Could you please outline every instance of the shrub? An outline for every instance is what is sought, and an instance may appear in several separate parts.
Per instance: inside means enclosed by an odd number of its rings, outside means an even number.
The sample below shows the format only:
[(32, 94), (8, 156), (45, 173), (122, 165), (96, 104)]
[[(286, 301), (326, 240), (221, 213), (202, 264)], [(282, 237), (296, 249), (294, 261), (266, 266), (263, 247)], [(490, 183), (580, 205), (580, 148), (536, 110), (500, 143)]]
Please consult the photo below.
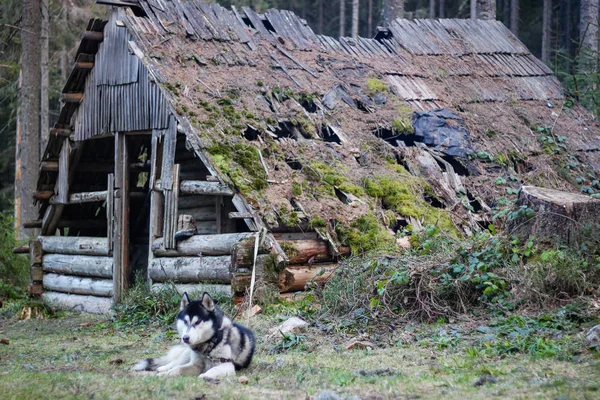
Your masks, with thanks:
[(27, 257), (18, 255), (13, 253), (12, 249), (18, 245), (16, 234), (14, 227), (14, 220), (11, 214), (3, 213), (0, 216), (0, 298), (13, 298), (17, 292), (21, 293), (26, 286), (29, 280)]

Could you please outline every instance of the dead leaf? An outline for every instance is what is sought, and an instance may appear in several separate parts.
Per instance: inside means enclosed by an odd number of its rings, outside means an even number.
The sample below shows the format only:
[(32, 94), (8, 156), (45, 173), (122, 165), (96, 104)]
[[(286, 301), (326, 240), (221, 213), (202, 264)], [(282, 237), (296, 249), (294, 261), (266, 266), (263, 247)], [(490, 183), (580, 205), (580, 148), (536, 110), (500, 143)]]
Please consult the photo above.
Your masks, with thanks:
[(2, 338), (0, 341), (1, 344), (9, 345), (10, 342), (8, 338)]
[(256, 305), (255, 305), (250, 309), (245, 311), (244, 313), (244, 317), (246, 318), (250, 318), (254, 316), (260, 312), (262, 310), (260, 306)]
[(352, 340), (346, 344), (345, 347), (346, 350), (360, 349), (369, 348), (373, 349), (375, 346), (372, 342), (366, 341), (354, 340)]
[(109, 364), (115, 365), (119, 365), (124, 363), (124, 360), (119, 358), (117, 359), (111, 360), (110, 359)]

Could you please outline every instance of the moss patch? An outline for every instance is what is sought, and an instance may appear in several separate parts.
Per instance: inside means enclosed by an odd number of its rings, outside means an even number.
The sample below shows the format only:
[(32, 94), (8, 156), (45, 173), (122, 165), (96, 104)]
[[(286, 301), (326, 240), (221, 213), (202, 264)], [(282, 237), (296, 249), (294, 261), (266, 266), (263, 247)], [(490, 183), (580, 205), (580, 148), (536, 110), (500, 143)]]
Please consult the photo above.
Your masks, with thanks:
[(358, 254), (373, 250), (389, 250), (395, 248), (395, 239), (383, 225), (378, 220), (376, 216), (372, 215), (367, 215), (361, 217), (354, 221), (348, 226), (341, 224), (336, 225), (336, 233), (341, 244), (350, 247), (353, 254)]
[(369, 78), (367, 81), (367, 86), (371, 95), (373, 95), (377, 93), (383, 93), (388, 91), (388, 88), (386, 84), (382, 80), (374, 78)]
[(353, 194), (358, 197), (365, 195), (364, 189), (348, 180), (348, 178), (339, 171), (347, 171), (347, 167), (337, 163), (332, 166), (322, 162), (312, 162), (307, 169), (306, 167), (303, 171), (309, 180), (316, 183), (320, 183), (324, 185), (329, 193), (333, 196), (333, 188), (336, 187), (344, 192)]
[(215, 166), (225, 175), (229, 177), (237, 188), (244, 194), (253, 191), (261, 191), (267, 187), (266, 176), (260, 160), (259, 154), (257, 149), (251, 145), (243, 143), (238, 143), (232, 146), (220, 143), (212, 146), (207, 149)]

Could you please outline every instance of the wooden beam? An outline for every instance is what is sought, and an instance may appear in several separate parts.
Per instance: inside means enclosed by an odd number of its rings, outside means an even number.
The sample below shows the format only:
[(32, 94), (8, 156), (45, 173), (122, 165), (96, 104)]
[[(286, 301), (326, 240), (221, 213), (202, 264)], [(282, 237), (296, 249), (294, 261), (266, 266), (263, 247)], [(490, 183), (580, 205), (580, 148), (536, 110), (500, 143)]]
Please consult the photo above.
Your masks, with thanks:
[(41, 170), (44, 171), (52, 171), (50, 172), (58, 171), (58, 162), (56, 161), (42, 161), (40, 165)]
[(66, 204), (69, 200), (68, 196), (69, 192), (69, 176), (70, 168), (69, 164), (71, 151), (70, 140), (64, 139), (59, 156), (59, 161), (58, 176), (55, 189), (56, 195), (51, 200), (51, 204)]
[(83, 98), (84, 93), (62, 93), (61, 96), (61, 101), (65, 103), (80, 103)]
[(77, 275), (93, 277), (112, 278), (113, 274), (113, 260), (111, 257), (97, 256), (72, 255), (58, 254), (44, 254), (42, 261), (42, 265), (45, 272), (72, 275)]
[(113, 293), (113, 285), (111, 279), (103, 279), (64, 275), (60, 274), (48, 273), (43, 276), (43, 287), (47, 290), (75, 294), (100, 296), (105, 297), (111, 297)]
[(41, 228), (42, 224), (42, 220), (40, 219), (36, 220), (33, 220), (27, 221), (22, 224), (24, 228), (28, 229), (35, 228)]
[(165, 249), (163, 245), (163, 239), (159, 238), (153, 241), (151, 248), (155, 255), (159, 257), (203, 256), (224, 255), (230, 255), (235, 244), (254, 235), (253, 233), (232, 233), (228, 234), (204, 235), (195, 235), (187, 239), (179, 241), (177, 244), (176, 249), (170, 250)]
[(249, 213), (245, 212), (229, 212), (228, 217), (231, 219), (252, 219), (253, 217), (253, 215)]
[(29, 244), (23, 244), (25, 245), (18, 246), (13, 248), (12, 251), (13, 254), (29, 254), (29, 248), (30, 250)]
[(182, 181), (180, 184), (180, 190), (181, 194), (187, 194), (214, 195), (233, 196), (234, 192), (228, 185), (222, 184), (218, 182), (198, 181), (191, 181)]
[(114, 262), (113, 280), (114, 288), (114, 300), (118, 302), (127, 287), (127, 278), (129, 275), (129, 158), (127, 146), (127, 139), (125, 135), (118, 132), (115, 136), (115, 189), (120, 190), (122, 195), (114, 200), (115, 229), (113, 258)]
[[(108, 191), (104, 190), (106, 191), (86, 192), (78, 193), (74, 193), (69, 196), (67, 204), (77, 204), (84, 203), (105, 201), (107, 198)], [(60, 204), (56, 197), (50, 198), (50, 204)]]
[(85, 31), (82, 39), (86, 40), (97, 41), (102, 41), (103, 39), (103, 32), (99, 31)]
[(204, 257), (184, 257), (154, 258), (148, 267), (150, 277), (152, 281), (161, 282), (173, 281), (181, 283), (195, 283), (199, 282), (222, 283), (230, 283), (231, 279), (230, 269), (231, 261), (231, 256), (206, 256)]
[(55, 127), (50, 129), (50, 135), (62, 137), (68, 137), (74, 132), (70, 129), (62, 128), (60, 128)]
[(73, 67), (73, 69), (82, 70), (89, 70), (93, 69), (94, 65), (94, 63), (92, 62), (76, 62)]
[(107, 314), (111, 311), (112, 301), (110, 298), (94, 296), (71, 294), (49, 291), (42, 295), (43, 300), (54, 307), (65, 310), (81, 312), (86, 312), (96, 314)]
[(33, 195), (33, 199), (38, 200), (47, 200), (54, 196), (54, 192), (52, 191), (35, 191)]
[(56, 253), (61, 254), (105, 256), (109, 255), (107, 238), (101, 237), (60, 236), (40, 236), (38, 239), (41, 244), (42, 250), (46, 253)]
[(115, 192), (114, 187), (114, 174), (110, 173), (107, 177), (107, 189), (106, 207), (107, 229), (107, 246), (109, 255), (113, 255), (112, 254), (114, 243), (114, 196)]

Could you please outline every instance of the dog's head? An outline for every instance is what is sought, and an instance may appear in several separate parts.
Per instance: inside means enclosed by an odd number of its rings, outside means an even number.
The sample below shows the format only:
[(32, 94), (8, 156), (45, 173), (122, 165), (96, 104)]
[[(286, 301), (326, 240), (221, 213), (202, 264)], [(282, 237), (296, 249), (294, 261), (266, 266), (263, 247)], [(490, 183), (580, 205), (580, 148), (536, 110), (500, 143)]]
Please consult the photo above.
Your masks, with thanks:
[(180, 311), (177, 317), (176, 327), (183, 343), (192, 346), (206, 342), (211, 340), (217, 332), (219, 316), (214, 301), (208, 293), (204, 292), (203, 297), (199, 300), (190, 301), (187, 293), (184, 293), (180, 305)]

